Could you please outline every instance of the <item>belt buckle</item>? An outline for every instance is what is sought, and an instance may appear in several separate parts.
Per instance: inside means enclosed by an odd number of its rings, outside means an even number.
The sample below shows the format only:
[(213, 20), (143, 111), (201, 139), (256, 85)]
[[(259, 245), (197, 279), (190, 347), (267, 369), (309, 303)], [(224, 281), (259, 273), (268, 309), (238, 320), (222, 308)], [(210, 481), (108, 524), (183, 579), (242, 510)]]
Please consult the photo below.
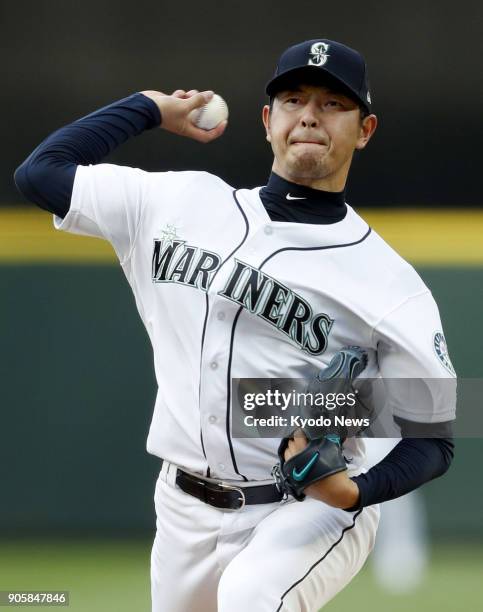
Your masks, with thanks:
[(242, 488), (231, 485), (224, 482), (219, 482), (218, 485), (222, 488), (232, 491), (237, 491), (240, 495), (239, 502), (240, 500), (241, 504), (238, 508), (229, 508), (223, 509), (229, 512), (236, 512), (240, 511), (245, 507), (246, 503), (246, 498), (244, 492)]

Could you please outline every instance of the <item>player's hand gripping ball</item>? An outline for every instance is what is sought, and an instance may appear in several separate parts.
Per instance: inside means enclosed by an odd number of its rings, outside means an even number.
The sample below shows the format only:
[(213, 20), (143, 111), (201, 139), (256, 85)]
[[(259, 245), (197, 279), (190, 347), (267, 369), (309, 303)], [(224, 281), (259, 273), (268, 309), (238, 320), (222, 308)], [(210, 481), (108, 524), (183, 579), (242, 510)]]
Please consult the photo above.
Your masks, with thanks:
[(192, 112), (191, 120), (194, 125), (204, 130), (210, 130), (214, 128), (223, 121), (227, 120), (228, 116), (228, 107), (224, 99), (219, 94), (214, 94), (212, 98), (208, 103)]

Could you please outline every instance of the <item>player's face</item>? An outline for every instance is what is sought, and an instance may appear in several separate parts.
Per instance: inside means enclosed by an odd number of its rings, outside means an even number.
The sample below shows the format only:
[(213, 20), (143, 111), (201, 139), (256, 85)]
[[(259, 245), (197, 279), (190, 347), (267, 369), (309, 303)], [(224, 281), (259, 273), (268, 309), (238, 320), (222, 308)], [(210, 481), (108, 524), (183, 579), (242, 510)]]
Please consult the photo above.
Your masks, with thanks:
[(268, 105), (263, 108), (263, 121), (266, 129), (267, 139), (271, 144), (274, 155), (273, 171), (288, 180), (316, 188), (337, 191), (343, 190), (346, 182), (354, 151), (365, 147), (377, 125), (376, 117), (372, 114), (361, 121), (360, 109), (356, 102), (347, 96), (326, 87), (311, 85), (301, 85), (289, 90), (281, 91), (274, 99), (271, 113)]

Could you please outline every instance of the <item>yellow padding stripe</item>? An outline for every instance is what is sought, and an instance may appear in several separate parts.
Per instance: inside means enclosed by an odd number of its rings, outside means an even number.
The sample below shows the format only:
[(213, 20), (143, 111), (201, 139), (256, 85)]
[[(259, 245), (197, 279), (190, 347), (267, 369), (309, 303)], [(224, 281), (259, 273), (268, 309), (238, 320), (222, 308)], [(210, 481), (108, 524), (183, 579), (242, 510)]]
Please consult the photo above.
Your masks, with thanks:
[[(404, 258), (415, 264), (433, 266), (483, 266), (483, 211), (467, 209), (455, 210), (403, 209), (360, 209), (360, 213), (375, 230)], [(97, 239), (81, 237), (54, 230), (52, 222), (52, 216), (40, 210), (19, 207), (15, 208), (0, 208), (0, 263), (48, 263), (97, 264), (113, 263), (117, 261), (112, 248), (107, 242)]]
[(400, 209), (398, 211), (366, 209), (360, 213), (374, 229), (403, 257), (412, 263), (422, 265), (440, 266), (449, 265), (479, 266), (483, 264), (483, 210), (467, 209), (456, 210)]
[(39, 209), (17, 208), (0, 209), (0, 262), (20, 264), (43, 263), (101, 264), (108, 263), (116, 263), (117, 259), (111, 245), (106, 241), (94, 238), (89, 238), (55, 230), (52, 215)]

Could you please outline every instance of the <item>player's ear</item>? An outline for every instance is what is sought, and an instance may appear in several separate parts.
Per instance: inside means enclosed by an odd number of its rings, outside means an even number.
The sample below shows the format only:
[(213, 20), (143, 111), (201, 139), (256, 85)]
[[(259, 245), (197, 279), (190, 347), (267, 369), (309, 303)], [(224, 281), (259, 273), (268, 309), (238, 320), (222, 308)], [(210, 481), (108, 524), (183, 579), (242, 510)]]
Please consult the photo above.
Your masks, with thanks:
[(360, 127), (359, 137), (356, 144), (356, 150), (360, 150), (364, 149), (367, 144), (375, 131), (378, 123), (376, 115), (370, 114), (362, 120)]
[(266, 140), (271, 143), (270, 124), (270, 110), (271, 110), (269, 105), (265, 105), (262, 110), (262, 119), (266, 132)]

